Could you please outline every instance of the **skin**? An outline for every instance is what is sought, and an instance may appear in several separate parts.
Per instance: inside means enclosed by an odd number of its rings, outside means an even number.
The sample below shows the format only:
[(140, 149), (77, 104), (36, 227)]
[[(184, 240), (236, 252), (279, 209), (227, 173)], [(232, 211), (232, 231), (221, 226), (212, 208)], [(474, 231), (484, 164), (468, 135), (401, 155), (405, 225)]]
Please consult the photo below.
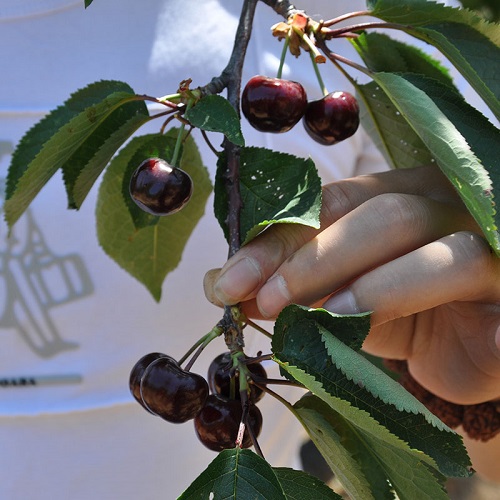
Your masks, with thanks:
[[(372, 311), (371, 329), (363, 347), (366, 351), (381, 357), (407, 360), (410, 372), (419, 383), (438, 396), (458, 404), (474, 404), (500, 398), (500, 262), (482, 236), (480, 230), (451, 185), (435, 166), (355, 177), (324, 186), (320, 231), (296, 225), (276, 225), (245, 246), (219, 270), (210, 270), (205, 279), (205, 292), (210, 301), (219, 305), (241, 303), (244, 311), (251, 318), (274, 319), (282, 308), (291, 303), (323, 307), (337, 313)], [(483, 477), (500, 482), (500, 467), (494, 466), (500, 458), (500, 435), (487, 443), (465, 440), (475, 468)]]

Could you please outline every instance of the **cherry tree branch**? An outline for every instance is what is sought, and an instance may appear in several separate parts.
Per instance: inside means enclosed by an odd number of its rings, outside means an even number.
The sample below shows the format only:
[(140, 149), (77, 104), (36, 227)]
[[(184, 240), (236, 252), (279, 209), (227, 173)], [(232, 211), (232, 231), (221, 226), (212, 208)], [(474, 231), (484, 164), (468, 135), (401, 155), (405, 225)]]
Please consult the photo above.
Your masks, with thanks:
[[(212, 79), (209, 84), (200, 90), (205, 94), (221, 93), (225, 88), (227, 91), (227, 99), (240, 116), (240, 96), (243, 66), (249, 41), (251, 36), (253, 21), (258, 0), (244, 0), (236, 33), (232, 52), (227, 65), (220, 75)], [(229, 245), (228, 256), (230, 257), (238, 251), (241, 245), (240, 222), (240, 217), (242, 205), (239, 184), (240, 156), (240, 148), (225, 138), (223, 145), (226, 159), (225, 171), (222, 176), (228, 197), (228, 215), (227, 222), (229, 237)], [(235, 317), (234, 307), (226, 306), (221, 324), (224, 328), (225, 343), (231, 352), (241, 351), (244, 345), (243, 334), (239, 319)]]
[(289, 0), (260, 0), (264, 3), (270, 7), (278, 14), (286, 18), (287, 18), (291, 15), (297, 10), (294, 5), (289, 2)]

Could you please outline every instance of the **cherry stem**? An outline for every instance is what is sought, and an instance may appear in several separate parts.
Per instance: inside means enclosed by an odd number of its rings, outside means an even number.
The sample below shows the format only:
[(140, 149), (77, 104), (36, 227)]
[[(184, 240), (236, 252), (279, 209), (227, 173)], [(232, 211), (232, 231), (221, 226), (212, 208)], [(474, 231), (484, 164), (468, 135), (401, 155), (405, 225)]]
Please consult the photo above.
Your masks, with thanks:
[(257, 437), (254, 432), (251, 426), (249, 425), (247, 426), (248, 432), (249, 434), (256, 453), (258, 455), (265, 460), (265, 458), (261, 448), (258, 442)]
[(209, 332), (202, 337), (186, 352), (182, 358), (178, 362), (181, 366), (193, 352), (197, 349), (201, 351), (195, 355), (193, 359), (186, 366), (186, 372), (190, 369), (201, 352), (211, 341), (223, 334), (223, 330), (218, 324)]
[[(183, 135), (185, 127), (185, 122), (181, 120), (181, 124), (179, 128), (179, 133), (178, 133), (171, 161), (172, 166), (177, 167), (177, 164), (180, 159), (179, 158), (180, 151), (181, 145), (184, 139)], [(188, 111), (192, 106), (195, 101), (190, 99), (187, 104), (186, 111)]]
[(285, 38), (278, 69), (277, 74), (277, 78), (280, 79), (282, 78), (282, 74), (283, 68), (289, 45), (289, 37), (288, 34)]
[[(250, 423), (249, 416), (249, 408), (251, 403), (248, 397), (247, 391), (240, 391), (242, 410), (242, 416), (238, 433), (238, 436), (236, 441), (236, 445), (240, 447), (242, 446), (245, 430), (246, 429), (249, 434), (256, 453), (262, 458), (265, 459), (261, 448), (259, 444), (256, 436)], [(240, 375), (240, 380), (242, 378)]]
[(316, 76), (321, 90), (323, 95), (324, 96), (328, 95), (328, 91), (325, 85), (319, 69), (318, 65), (316, 61), (316, 58), (312, 52), (309, 52), (310, 56)]

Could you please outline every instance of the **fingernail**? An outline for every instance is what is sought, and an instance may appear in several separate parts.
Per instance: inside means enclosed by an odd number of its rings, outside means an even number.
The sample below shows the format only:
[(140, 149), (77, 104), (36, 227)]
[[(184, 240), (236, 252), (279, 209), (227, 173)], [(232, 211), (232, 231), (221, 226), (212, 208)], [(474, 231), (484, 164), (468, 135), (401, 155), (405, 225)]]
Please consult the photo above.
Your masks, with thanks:
[(351, 291), (347, 288), (342, 291), (334, 295), (324, 303), (323, 308), (331, 312), (339, 314), (355, 314), (361, 312), (356, 302), (355, 296)]
[(215, 305), (222, 308), (224, 304), (219, 300), (214, 291), (214, 284), (218, 278), (220, 274), (221, 268), (212, 269), (207, 272), (204, 277), (203, 282), (203, 286), (205, 295), (208, 301)]
[(291, 303), (290, 293), (289, 292), (286, 281), (281, 275), (275, 275), (262, 287), (257, 296), (257, 305), (262, 315), (266, 318), (272, 318), (277, 316), (283, 308)]
[(220, 275), (214, 286), (214, 293), (222, 303), (229, 305), (235, 304), (246, 297), (258, 286), (261, 281), (262, 274), (260, 268), (255, 260), (251, 258), (246, 257), (241, 259), (231, 266)]
[(498, 328), (495, 337), (495, 341), (497, 349), (500, 351), (500, 328)]

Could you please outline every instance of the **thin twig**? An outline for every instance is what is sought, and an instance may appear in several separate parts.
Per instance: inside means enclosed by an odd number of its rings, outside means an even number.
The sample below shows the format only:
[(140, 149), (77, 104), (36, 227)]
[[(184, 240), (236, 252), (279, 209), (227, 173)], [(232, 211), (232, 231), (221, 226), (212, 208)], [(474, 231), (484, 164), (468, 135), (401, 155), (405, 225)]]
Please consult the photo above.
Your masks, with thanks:
[(325, 21), (320, 24), (323, 26), (328, 27), (346, 20), (354, 17), (363, 16), (370, 16), (372, 12), (368, 11), (358, 11), (354, 12), (351, 12), (337, 17), (330, 20)]
[(332, 37), (334, 38), (344, 34), (359, 31), (363, 31), (367, 29), (381, 28), (388, 29), (405, 30), (409, 28), (409, 25), (404, 25), (396, 23), (378, 22), (369, 22), (365, 23), (361, 23), (340, 28), (328, 31), (327, 33), (329, 38)]
[(218, 157), (220, 156), (220, 153), (215, 147), (210, 140), (206, 131), (202, 129), (201, 132), (202, 135), (207, 145), (212, 152)]
[(245, 321), (247, 325), (253, 328), (264, 335), (269, 338), (273, 338), (273, 334), (272, 334), (259, 325), (253, 321), (247, 318), (245, 318)]
[(326, 44), (325, 40), (321, 37), (317, 37), (316, 42), (317, 45), (325, 55), (328, 59), (338, 66), (338, 62), (341, 62), (358, 70), (371, 78), (374, 76), (369, 69), (353, 61), (331, 51)]

